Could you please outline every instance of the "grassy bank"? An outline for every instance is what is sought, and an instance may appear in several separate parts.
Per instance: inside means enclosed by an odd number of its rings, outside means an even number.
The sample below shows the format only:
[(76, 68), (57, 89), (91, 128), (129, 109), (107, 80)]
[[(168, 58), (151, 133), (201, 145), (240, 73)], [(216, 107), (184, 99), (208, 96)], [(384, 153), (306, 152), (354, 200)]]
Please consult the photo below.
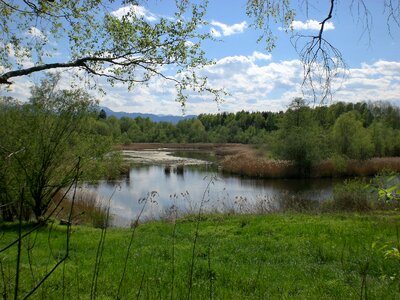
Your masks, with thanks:
[[(400, 214), (390, 212), (372, 214), (273, 214), (261, 216), (255, 215), (216, 215), (202, 216), (200, 222), (192, 215), (174, 223), (154, 222), (139, 225), (135, 230), (129, 255), (127, 254), (133, 229), (107, 229), (103, 248), (97, 246), (104, 231), (87, 227), (73, 227), (72, 231), (69, 257), (34, 294), (34, 298), (55, 299), (87, 299), (96, 294), (98, 299), (116, 299), (118, 294), (122, 299), (208, 299), (269, 299), (273, 298), (312, 299), (394, 299), (400, 297), (400, 261), (390, 256), (385, 257), (384, 250), (395, 246), (399, 247), (399, 236)], [(43, 229), (37, 234), (23, 240), (20, 273), (20, 297), (24, 296), (65, 253), (66, 227), (55, 225)], [(2, 279), (0, 285), (3, 295), (12, 296), (15, 279), (16, 245), (0, 254)], [(2, 247), (17, 237), (17, 225), (1, 225), (3, 234), (0, 241)], [(125, 275), (119, 288), (126, 261)], [(102, 254), (96, 256), (100, 248)], [(96, 259), (101, 262), (96, 266)], [(92, 277), (95, 272), (99, 277)]]

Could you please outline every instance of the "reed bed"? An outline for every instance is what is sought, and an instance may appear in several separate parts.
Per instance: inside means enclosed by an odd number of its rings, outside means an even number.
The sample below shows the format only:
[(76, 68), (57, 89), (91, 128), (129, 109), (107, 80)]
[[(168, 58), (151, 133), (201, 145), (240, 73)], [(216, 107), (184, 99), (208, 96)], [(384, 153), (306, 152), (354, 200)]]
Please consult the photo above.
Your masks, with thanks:
[[(100, 199), (96, 193), (91, 191), (81, 189), (76, 192), (75, 199), (72, 210), (72, 216), (71, 220), (74, 225), (90, 225), (96, 228), (103, 228), (108, 226), (111, 221), (110, 219), (107, 221), (107, 212), (108, 208), (104, 200)], [(65, 223), (67, 219), (68, 220), (71, 209), (72, 201), (72, 196), (70, 195), (60, 202), (61, 203), (55, 215), (60, 221), (61, 223)], [(55, 199), (53, 199), (53, 203), (58, 203), (60, 195), (56, 195)]]
[[(282, 160), (269, 159), (265, 157), (254, 155), (254, 152), (247, 151), (243, 151), (239, 153), (225, 157), (221, 162), (222, 170), (229, 173), (237, 174), (249, 177), (264, 178), (288, 178), (301, 177), (304, 175), (294, 162)], [(400, 157), (386, 157), (382, 158), (372, 158), (364, 161), (352, 160), (345, 162), (344, 166), (339, 166), (332, 160), (325, 160), (318, 163), (312, 167), (308, 176), (313, 178), (330, 177), (368, 176), (372, 176), (384, 170), (396, 172), (400, 172)]]

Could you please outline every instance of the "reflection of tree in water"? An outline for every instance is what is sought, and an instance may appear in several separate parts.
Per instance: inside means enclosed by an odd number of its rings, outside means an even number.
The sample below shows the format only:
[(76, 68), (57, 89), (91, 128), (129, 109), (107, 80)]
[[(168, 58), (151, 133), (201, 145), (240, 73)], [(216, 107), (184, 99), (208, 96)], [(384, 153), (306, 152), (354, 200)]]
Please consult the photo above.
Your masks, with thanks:
[(184, 174), (184, 165), (177, 165), (175, 171), (176, 169), (176, 173), (178, 176), (182, 176), (183, 178)]
[[(146, 166), (130, 169), (130, 180), (123, 179), (118, 182), (99, 182), (96, 187), (91, 187), (101, 196), (107, 197), (110, 190), (114, 189), (116, 184), (121, 184), (112, 200), (112, 204), (115, 208), (115, 213), (120, 213), (124, 215), (134, 215), (140, 207), (136, 201), (145, 196), (150, 191), (156, 190), (160, 194), (157, 199), (158, 205), (150, 207), (146, 211), (144, 215), (159, 218), (172, 205), (183, 212), (193, 211), (200, 204), (209, 176), (214, 177), (218, 174), (218, 179), (214, 180), (206, 196), (208, 201), (206, 207), (209, 211), (232, 212), (240, 211), (234, 202), (241, 197), (249, 204), (244, 210), (261, 212), (265, 213), (275, 207), (298, 207), (302, 209), (313, 201), (322, 201), (331, 197), (332, 193), (332, 186), (335, 180), (329, 179), (292, 179), (288, 180), (278, 179), (253, 179), (236, 176), (223, 175), (212, 171), (203, 170), (192, 166), (185, 165), (177, 169), (177, 165), (170, 165)], [(175, 194), (179, 196), (174, 202), (169, 196)], [(282, 197), (286, 200), (284, 204), (277, 203)], [(295, 204), (299, 201), (303, 201), (299, 204)]]
[(326, 178), (306, 179), (269, 179), (247, 178), (243, 178), (230, 174), (224, 173), (220, 173), (219, 176), (226, 182), (234, 184), (232, 181), (237, 181), (241, 186), (259, 188), (287, 191), (290, 192), (295, 192), (316, 191), (330, 189), (335, 182), (340, 182), (343, 180), (337, 179)]
[(184, 175), (184, 170), (185, 166), (182, 164), (178, 164), (180, 165), (165, 165), (164, 168), (164, 173), (167, 178), (171, 176), (171, 172), (178, 175), (183, 177)]

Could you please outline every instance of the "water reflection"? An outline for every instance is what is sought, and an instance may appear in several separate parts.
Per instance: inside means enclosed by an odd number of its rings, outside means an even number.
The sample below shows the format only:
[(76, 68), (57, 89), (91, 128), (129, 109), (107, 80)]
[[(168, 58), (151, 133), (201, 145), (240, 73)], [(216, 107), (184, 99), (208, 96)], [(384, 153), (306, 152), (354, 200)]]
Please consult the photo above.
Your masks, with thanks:
[(179, 210), (185, 212), (195, 212), (200, 206), (202, 200), (205, 204), (206, 209), (217, 211), (243, 207), (252, 207), (256, 205), (274, 207), (278, 205), (275, 200), (283, 195), (288, 199), (299, 196), (310, 201), (320, 201), (330, 198), (332, 194), (333, 179), (292, 179), (288, 180), (280, 179), (267, 180), (242, 178), (234, 176), (224, 175), (217, 173), (214, 168), (202, 168), (186, 167), (165, 172), (165, 166), (147, 166), (143, 167), (135, 167), (130, 170), (129, 179), (113, 182), (102, 181), (95, 185), (88, 185), (89, 189), (96, 191), (101, 197), (107, 199), (112, 193), (116, 189), (112, 199), (112, 213), (123, 218), (128, 222), (136, 217), (142, 206), (138, 200), (146, 197), (149, 192), (155, 191), (159, 194), (155, 197), (156, 202), (146, 206), (143, 217), (152, 218), (160, 217), (174, 205)]

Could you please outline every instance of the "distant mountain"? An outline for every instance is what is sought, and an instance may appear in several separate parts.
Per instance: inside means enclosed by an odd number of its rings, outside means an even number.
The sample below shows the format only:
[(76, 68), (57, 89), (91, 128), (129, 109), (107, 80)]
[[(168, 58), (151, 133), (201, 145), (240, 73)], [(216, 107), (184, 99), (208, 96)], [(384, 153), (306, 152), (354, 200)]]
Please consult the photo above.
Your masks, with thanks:
[(197, 117), (196, 115), (184, 115), (180, 116), (156, 114), (137, 113), (117, 112), (114, 111), (106, 107), (100, 106), (99, 107), (99, 112), (102, 108), (106, 113), (107, 117), (111, 116), (115, 116), (117, 118), (127, 117), (130, 118), (135, 118), (139, 117), (144, 118), (149, 118), (151, 121), (156, 122), (166, 122), (170, 123), (175, 124), (182, 120), (198, 118)]

